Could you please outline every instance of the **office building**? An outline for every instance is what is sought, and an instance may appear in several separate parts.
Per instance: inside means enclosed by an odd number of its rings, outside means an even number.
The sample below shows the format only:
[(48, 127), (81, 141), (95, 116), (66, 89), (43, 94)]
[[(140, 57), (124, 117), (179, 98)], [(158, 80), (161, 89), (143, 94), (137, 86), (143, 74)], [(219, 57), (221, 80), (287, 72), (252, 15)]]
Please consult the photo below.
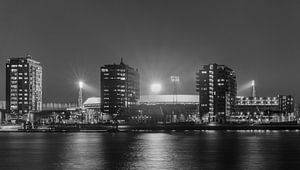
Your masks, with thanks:
[(196, 81), (197, 92), (199, 92), (199, 112), (201, 117), (203, 121), (212, 122), (217, 122), (221, 123), (226, 121), (226, 117), (231, 115), (230, 114), (234, 112), (235, 100), (237, 92), (236, 76), (234, 71), (224, 65), (212, 64), (208, 64), (210, 65), (205, 65), (201, 68), (197, 74)]
[(107, 114), (116, 116), (121, 114), (124, 110), (128, 110), (132, 106), (136, 105), (140, 95), (139, 78), (139, 74), (138, 70), (131, 67), (125, 64), (121, 58), (120, 64), (116, 64), (106, 65), (101, 68), (101, 81), (100, 85), (101, 93), (101, 111)]
[(6, 67), (6, 108), (7, 112), (18, 117), (30, 112), (42, 111), (42, 67), (38, 61), (33, 60), (31, 56), (27, 55), (26, 57), (15, 58), (11, 58), (7, 60)]

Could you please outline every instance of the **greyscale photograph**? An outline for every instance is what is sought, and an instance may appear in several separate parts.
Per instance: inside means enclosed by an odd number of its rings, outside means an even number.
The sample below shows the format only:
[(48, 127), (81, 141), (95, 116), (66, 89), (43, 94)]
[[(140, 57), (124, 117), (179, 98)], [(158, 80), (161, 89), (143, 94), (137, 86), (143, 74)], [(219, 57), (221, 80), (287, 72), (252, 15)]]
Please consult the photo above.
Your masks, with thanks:
[(154, 170), (173, 170), (178, 169), (215, 170), (300, 169), (300, 117), (299, 113), (300, 93), (300, 1), (294, 0), (43, 0), (0, 0), (0, 170), (99, 170), (121, 169)]

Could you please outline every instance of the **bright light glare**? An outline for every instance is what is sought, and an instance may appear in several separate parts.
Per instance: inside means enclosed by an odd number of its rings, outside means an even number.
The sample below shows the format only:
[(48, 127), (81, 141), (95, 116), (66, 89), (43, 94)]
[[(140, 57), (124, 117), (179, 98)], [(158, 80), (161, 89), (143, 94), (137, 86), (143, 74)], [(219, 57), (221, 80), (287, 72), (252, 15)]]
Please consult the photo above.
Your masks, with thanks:
[(83, 88), (83, 82), (81, 81), (79, 81), (79, 88)]
[(253, 86), (255, 86), (255, 81), (253, 79), (251, 82), (252, 87)]
[(161, 88), (161, 84), (157, 83), (155, 83), (151, 85), (151, 91), (155, 93), (159, 93), (160, 92), (162, 87)]

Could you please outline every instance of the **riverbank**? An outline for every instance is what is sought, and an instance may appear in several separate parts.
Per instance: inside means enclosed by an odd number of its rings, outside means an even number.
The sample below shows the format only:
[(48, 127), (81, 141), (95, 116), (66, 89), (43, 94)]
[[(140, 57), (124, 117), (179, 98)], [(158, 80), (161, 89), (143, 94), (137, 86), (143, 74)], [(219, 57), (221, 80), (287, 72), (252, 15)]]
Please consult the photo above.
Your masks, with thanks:
[(94, 125), (84, 126), (80, 125), (74, 126), (65, 125), (53, 126), (48, 128), (38, 129), (22, 129), (0, 130), (0, 132), (149, 132), (172, 131), (182, 131), (205, 130), (243, 130), (300, 130), (300, 124), (290, 125), (202, 125), (198, 124), (192, 125), (174, 125), (171, 124), (167, 125), (119, 125), (117, 129), (115, 126), (107, 125)]

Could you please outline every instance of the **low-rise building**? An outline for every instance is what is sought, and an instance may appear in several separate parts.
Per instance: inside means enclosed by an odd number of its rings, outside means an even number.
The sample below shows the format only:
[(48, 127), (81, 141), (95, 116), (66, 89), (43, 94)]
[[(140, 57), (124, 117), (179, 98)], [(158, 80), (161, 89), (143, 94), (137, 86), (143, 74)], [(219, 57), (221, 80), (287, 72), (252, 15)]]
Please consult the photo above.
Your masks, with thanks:
[(275, 97), (253, 97), (237, 96), (236, 101), (235, 111), (230, 117), (230, 121), (236, 121), (257, 122), (270, 122), (275, 121), (273, 122), (286, 121), (291, 121), (296, 119), (296, 115), (294, 112), (294, 98), (290, 95), (279, 95)]

